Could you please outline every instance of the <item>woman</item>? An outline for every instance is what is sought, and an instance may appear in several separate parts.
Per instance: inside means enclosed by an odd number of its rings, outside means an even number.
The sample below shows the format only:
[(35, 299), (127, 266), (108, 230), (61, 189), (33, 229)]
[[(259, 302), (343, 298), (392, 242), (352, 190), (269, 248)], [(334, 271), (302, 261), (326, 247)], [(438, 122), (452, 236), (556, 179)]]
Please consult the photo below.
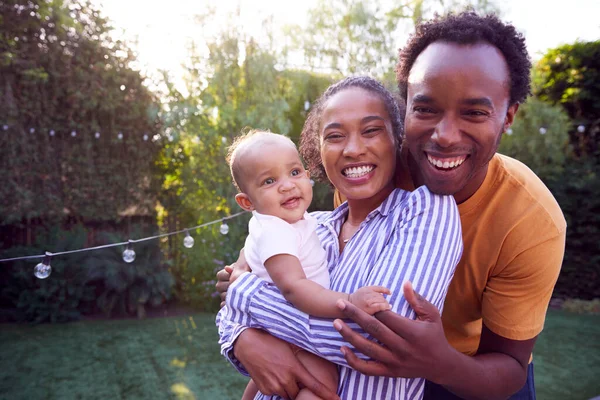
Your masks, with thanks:
[[(414, 318), (414, 313), (402, 295), (401, 285), (406, 281), (411, 281), (415, 289), (441, 310), (446, 292), (462, 250), (460, 223), (457, 207), (452, 197), (434, 195), (424, 186), (412, 192), (394, 188), (394, 175), (396, 160), (403, 134), (400, 113), (393, 97), (380, 83), (368, 77), (355, 77), (342, 80), (328, 88), (310, 112), (302, 133), (300, 150), (313, 176), (318, 179), (328, 179), (348, 200), (332, 212), (319, 212), (312, 214), (319, 220), (318, 235), (327, 254), (332, 289), (349, 293), (363, 286), (372, 285), (384, 286), (392, 290), (388, 300), (395, 313)], [(217, 318), (223, 354), (243, 373), (249, 372), (262, 393), (294, 398), (298, 387), (278, 385), (278, 362), (287, 363), (294, 355), (282, 348), (276, 340), (253, 328), (259, 328), (274, 336), (320, 356), (341, 366), (338, 393), (342, 398), (418, 398), (422, 396), (424, 380), (365, 376), (349, 368), (340, 348), (347, 345), (340, 336), (330, 319), (312, 317), (291, 307), (277, 289), (251, 274), (242, 274), (229, 289), (227, 304)], [(358, 325), (350, 325), (361, 333)]]

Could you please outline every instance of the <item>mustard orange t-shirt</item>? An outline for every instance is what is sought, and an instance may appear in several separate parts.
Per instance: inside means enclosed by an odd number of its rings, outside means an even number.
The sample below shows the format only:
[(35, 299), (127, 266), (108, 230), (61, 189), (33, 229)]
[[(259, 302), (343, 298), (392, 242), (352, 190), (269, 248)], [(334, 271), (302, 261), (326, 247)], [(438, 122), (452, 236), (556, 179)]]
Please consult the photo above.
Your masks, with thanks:
[[(524, 164), (507, 156), (496, 154), (490, 162), (486, 177), (482, 185), (472, 197), (458, 205), (462, 225), (464, 248), (463, 255), (457, 267), (446, 298), (442, 318), (446, 336), (450, 344), (459, 351), (468, 355), (474, 355), (478, 347), (483, 323), (496, 334), (512, 340), (526, 340), (535, 337), (542, 331), (548, 304), (562, 264), (566, 234), (566, 222), (558, 203), (540, 179)], [(415, 190), (406, 162), (406, 152), (402, 152), (396, 185), (406, 190)], [(334, 199), (337, 207), (341, 202), (341, 196), (336, 192)]]

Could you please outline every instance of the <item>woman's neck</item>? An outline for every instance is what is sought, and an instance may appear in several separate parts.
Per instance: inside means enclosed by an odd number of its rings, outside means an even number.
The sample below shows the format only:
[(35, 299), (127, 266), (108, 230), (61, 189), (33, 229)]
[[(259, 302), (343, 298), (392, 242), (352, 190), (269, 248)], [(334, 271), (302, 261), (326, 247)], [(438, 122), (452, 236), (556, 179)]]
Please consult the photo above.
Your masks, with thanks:
[(394, 185), (391, 181), (388, 185), (379, 192), (370, 198), (366, 199), (347, 199), (349, 212), (348, 213), (347, 222), (353, 225), (359, 225), (366, 219), (367, 215), (381, 205), (381, 204), (389, 195), (394, 189)]

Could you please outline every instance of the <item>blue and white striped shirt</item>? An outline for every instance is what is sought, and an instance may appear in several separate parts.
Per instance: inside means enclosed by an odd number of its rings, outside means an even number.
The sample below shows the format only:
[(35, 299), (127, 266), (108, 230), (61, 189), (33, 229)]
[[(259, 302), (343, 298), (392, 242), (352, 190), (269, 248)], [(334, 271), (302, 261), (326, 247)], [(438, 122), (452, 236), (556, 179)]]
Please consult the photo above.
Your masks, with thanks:
[[(416, 291), (431, 302), (441, 311), (449, 284), (462, 252), (461, 224), (457, 206), (453, 197), (433, 194), (424, 185), (413, 192), (395, 189), (381, 205), (370, 213), (340, 255), (338, 237), (342, 225), (348, 215), (348, 206), (346, 202), (332, 212), (317, 212), (312, 214), (319, 222), (317, 233), (327, 254), (332, 290), (351, 293), (363, 286), (380, 285), (389, 288), (392, 294), (387, 298), (394, 312), (415, 319), (415, 314), (402, 295), (402, 284), (410, 279)], [(216, 315), (222, 353), (242, 374), (248, 374), (233, 354), (233, 344), (241, 332), (249, 327), (264, 329), (273, 335), (339, 365), (338, 395), (343, 399), (419, 399), (423, 396), (424, 378), (411, 379), (367, 376), (351, 369), (340, 351), (342, 344), (352, 348), (333, 327), (332, 319), (313, 317), (294, 308), (281, 294), (275, 285), (269, 284), (252, 274), (246, 272), (229, 287), (226, 306)], [(363, 335), (368, 335), (356, 324), (350, 321), (349, 326)], [(259, 394), (256, 399), (278, 398)], [(358, 357), (367, 358), (359, 352)]]

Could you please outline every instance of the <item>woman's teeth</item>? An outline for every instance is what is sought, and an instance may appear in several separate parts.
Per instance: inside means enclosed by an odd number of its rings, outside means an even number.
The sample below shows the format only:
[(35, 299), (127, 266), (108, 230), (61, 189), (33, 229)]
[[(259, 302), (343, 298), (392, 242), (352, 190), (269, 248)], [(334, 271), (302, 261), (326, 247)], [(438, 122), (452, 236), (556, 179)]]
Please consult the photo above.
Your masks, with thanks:
[(352, 178), (356, 178), (361, 177), (371, 172), (374, 168), (375, 167), (371, 165), (369, 166), (364, 166), (347, 168), (342, 171), (345, 176)]
[(434, 166), (441, 169), (450, 169), (455, 168), (459, 166), (466, 160), (467, 156), (455, 157), (456, 158), (440, 159), (434, 158), (428, 154), (427, 156), (428, 161)]

